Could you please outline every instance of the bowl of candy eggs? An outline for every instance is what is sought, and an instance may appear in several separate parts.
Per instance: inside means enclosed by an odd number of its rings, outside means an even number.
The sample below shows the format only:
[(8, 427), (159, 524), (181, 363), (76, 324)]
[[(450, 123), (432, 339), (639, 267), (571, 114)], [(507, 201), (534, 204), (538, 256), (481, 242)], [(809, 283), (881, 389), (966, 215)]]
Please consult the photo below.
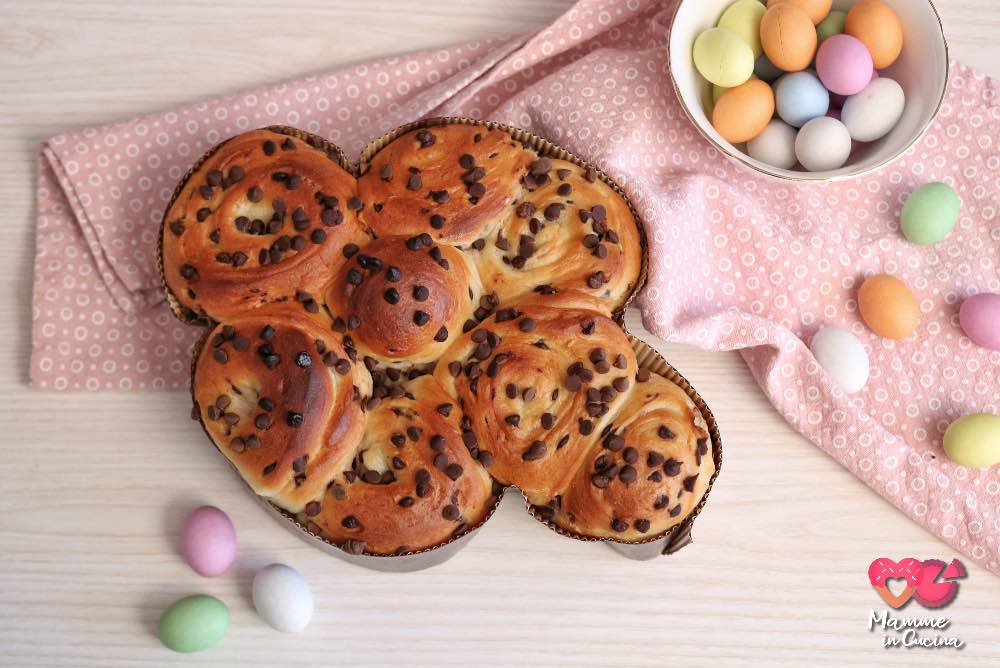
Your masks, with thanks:
[(723, 153), (758, 171), (783, 179), (802, 181), (829, 181), (855, 177), (880, 168), (899, 157), (923, 135), (938, 113), (946, 91), (949, 63), (947, 44), (939, 16), (931, 0), (681, 0), (670, 28), (669, 53), (672, 82), (682, 107), (699, 131)]

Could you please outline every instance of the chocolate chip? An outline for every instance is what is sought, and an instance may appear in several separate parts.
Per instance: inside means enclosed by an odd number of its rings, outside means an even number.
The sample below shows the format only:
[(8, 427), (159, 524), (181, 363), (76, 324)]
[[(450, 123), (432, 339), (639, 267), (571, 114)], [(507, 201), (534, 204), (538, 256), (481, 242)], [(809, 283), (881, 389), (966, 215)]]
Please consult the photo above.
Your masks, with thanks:
[(535, 390), (530, 387), (525, 389), (522, 393), (522, 398), (525, 402), (529, 402), (535, 398), (536, 394)]
[(461, 476), (463, 472), (463, 468), (459, 465), (455, 463), (451, 463), (445, 467), (444, 472), (451, 480), (455, 481)]
[(434, 341), (438, 342), (442, 342), (447, 340), (449, 332), (446, 327), (442, 326), (434, 336)]
[(266, 341), (272, 340), (276, 334), (276, 330), (270, 325), (265, 325), (262, 329), (259, 334), (260, 338)]
[(552, 203), (547, 206), (544, 211), (545, 220), (552, 221), (558, 220), (562, 213), (566, 205), (559, 203)]
[(356, 529), (360, 527), (360, 523), (356, 517), (352, 515), (348, 515), (342, 519), (341, 524), (344, 528), (351, 529)]
[(519, 323), (519, 329), (523, 332), (532, 332), (535, 328), (535, 322), (533, 319), (525, 317)]
[(619, 472), (619, 479), (626, 485), (633, 483), (637, 478), (637, 471), (632, 465), (624, 465)]
[(604, 440), (604, 447), (613, 452), (619, 452), (624, 448), (625, 442), (621, 436), (616, 434), (611, 434)]
[(538, 176), (543, 174), (547, 174), (552, 168), (552, 163), (550, 159), (543, 157), (533, 162), (529, 167), (529, 173), (534, 176)]
[(395, 305), (400, 301), (400, 295), (398, 291), (394, 288), (388, 288), (383, 295), (384, 299), (387, 303)]
[(695, 472), (695, 474), (684, 479), (682, 485), (684, 490), (688, 492), (692, 492), (699, 474)]
[(463, 442), (466, 447), (471, 448), (478, 446), (478, 438), (472, 430), (462, 432), (462, 438)]
[(558, 187), (557, 192), (560, 196), (567, 197), (571, 194), (573, 190), (572, 186), (568, 183), (563, 183)]
[(419, 191), (422, 187), (422, 180), (420, 174), (411, 174), (408, 179), (406, 188), (411, 191)]
[(645, 382), (649, 380), (651, 374), (648, 369), (639, 369), (636, 374), (636, 380), (641, 383), (641, 382)]
[(442, 516), (447, 520), (451, 521), (455, 521), (459, 519), (461, 515), (459, 508), (456, 505), (450, 504), (444, 507), (442, 511)]
[(468, 154), (464, 154), (459, 157), (458, 164), (464, 169), (469, 170), (475, 168), (475, 159), (473, 155)]
[(516, 215), (520, 218), (529, 218), (536, 212), (537, 208), (532, 202), (523, 202), (517, 206), (515, 210)]
[(265, 154), (269, 156), (273, 155), (276, 151), (276, 143), (270, 140), (266, 140), (263, 144), (263, 150)]
[(416, 310), (413, 315), (413, 322), (418, 326), (423, 326), (429, 321), (430, 317), (426, 312), (420, 310)]
[(445, 190), (440, 190), (438, 191), (431, 191), (430, 196), (433, 201), (438, 204), (447, 204), (450, 200), (450, 194)]
[(610, 479), (606, 476), (602, 474), (598, 473), (591, 476), (591, 483), (596, 487), (600, 489), (606, 489), (610, 484)]
[(630, 464), (635, 464), (638, 460), (638, 451), (633, 447), (630, 446), (623, 449), (622, 456), (624, 461)]
[(277, 466), (277, 462), (273, 462), (264, 467), (262, 474), (265, 476), (269, 475), (274, 472)]
[(245, 170), (241, 166), (236, 165), (231, 168), (227, 179), (230, 185), (236, 184), (244, 178), (245, 174)]
[(614, 531), (619, 533), (627, 531), (628, 525), (623, 519), (615, 518), (611, 523), (611, 529)]
[(532, 461), (541, 459), (545, 456), (547, 449), (546, 445), (541, 441), (535, 440), (529, 447), (529, 448), (522, 453), (522, 459), (525, 461)]
[(435, 214), (430, 217), (430, 224), (432, 228), (437, 229), (442, 229), (445, 224), (445, 218), (439, 214)]
[(645, 533), (649, 531), (651, 524), (648, 519), (637, 519), (633, 524), (634, 528), (641, 533)]
[(472, 198), (477, 200), (482, 197), (486, 194), (486, 187), (482, 183), (476, 182), (469, 185), (468, 192), (471, 197)]
[(660, 425), (657, 431), (657, 435), (662, 439), (667, 440), (672, 440), (677, 436), (665, 425)]
[(402, 498), (398, 501), (398, 505), (405, 508), (413, 506), (415, 502), (415, 498), (408, 496)]
[(547, 429), (551, 429), (555, 422), (555, 416), (552, 414), (547, 412), (542, 414), (540, 421), (543, 428)]
[(650, 467), (657, 467), (661, 465), (664, 461), (664, 456), (656, 451), (650, 451), (647, 456), (646, 464)]
[(300, 427), (303, 423), (304, 418), (302, 414), (297, 412), (292, 411), (288, 411), (286, 415), (286, 423), (291, 427), (295, 428)]
[(355, 286), (360, 285), (363, 281), (363, 276), (361, 272), (356, 268), (352, 268), (347, 272), (346, 279), (348, 283)]
[(494, 457), (492, 453), (484, 450), (480, 450), (478, 457), (479, 462), (485, 467), (490, 468), (494, 463)]
[(677, 476), (681, 470), (681, 463), (675, 459), (671, 458), (665, 461), (663, 465), (663, 472), (669, 477)]
[(519, 426), (521, 418), (521, 416), (517, 414), (512, 414), (505, 416), (504, 421), (508, 424), (515, 427)]
[(218, 348), (213, 351), (213, 359), (220, 364), (224, 364), (228, 362), (228, 355), (225, 351), (220, 348)]
[(171, 231), (174, 235), (179, 237), (183, 234), (185, 230), (185, 226), (183, 222), (178, 220), (179, 221), (173, 221), (169, 226)]
[(325, 241), (327, 237), (326, 232), (321, 229), (314, 229), (310, 236), (311, 241), (315, 244), (321, 244)]
[(427, 148), (433, 145), (436, 140), (434, 135), (430, 131), (423, 129), (417, 132), (415, 136), (420, 145), (421, 148)]

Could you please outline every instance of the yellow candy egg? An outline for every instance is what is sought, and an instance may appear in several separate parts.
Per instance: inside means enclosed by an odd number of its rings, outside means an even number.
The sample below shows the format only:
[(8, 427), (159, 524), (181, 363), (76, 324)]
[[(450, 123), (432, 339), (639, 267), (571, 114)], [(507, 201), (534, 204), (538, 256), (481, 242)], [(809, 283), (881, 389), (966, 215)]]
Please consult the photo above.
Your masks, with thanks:
[(844, 31), (862, 42), (869, 49), (875, 69), (882, 69), (890, 66), (898, 57), (902, 49), (903, 41), (902, 26), (897, 15), (888, 5), (880, 0), (860, 0), (849, 10), (845, 23)]
[(696, 39), (693, 48), (693, 56), (695, 67), (702, 76), (713, 84), (727, 88), (737, 86), (747, 81), (753, 72), (755, 60), (752, 49), (737, 33), (725, 28), (711, 28), (701, 33)]
[(870, 329), (880, 336), (891, 339), (904, 339), (914, 331), (919, 323), (920, 311), (916, 298), (905, 283), (891, 275), (881, 274), (868, 277), (861, 286), (858, 293), (858, 306), (861, 316)]
[(767, 9), (761, 21), (760, 36), (763, 50), (774, 65), (787, 72), (794, 72), (806, 69), (812, 61), (816, 52), (818, 39), (814, 24), (807, 13), (797, 6), (786, 1), (775, 4)]
[(943, 446), (948, 457), (961, 466), (981, 468), (1000, 464), (1000, 416), (989, 414), (971, 414), (959, 418), (952, 423), (945, 432)]
[(772, 119), (775, 108), (774, 96), (770, 86), (759, 80), (751, 80), (739, 86), (731, 88), (721, 95), (716, 104), (712, 114), (712, 124), (722, 137), (731, 143), (736, 144), (748, 141), (760, 134)]
[(767, 5), (769, 8), (781, 2), (787, 2), (796, 6), (805, 11), (814, 25), (819, 24), (830, 13), (832, 6), (832, 0), (768, 0)]
[(758, 0), (737, 0), (725, 10), (718, 22), (718, 27), (726, 28), (738, 34), (751, 48), (756, 59), (762, 52), (760, 40), (760, 23), (766, 9)]

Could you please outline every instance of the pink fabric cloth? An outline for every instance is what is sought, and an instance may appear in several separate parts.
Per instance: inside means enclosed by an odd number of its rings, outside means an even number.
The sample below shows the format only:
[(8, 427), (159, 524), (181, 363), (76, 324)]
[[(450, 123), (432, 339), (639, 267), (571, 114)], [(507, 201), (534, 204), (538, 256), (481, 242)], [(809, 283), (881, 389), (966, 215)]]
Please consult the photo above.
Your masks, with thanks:
[[(832, 185), (793, 185), (758, 175), (728, 161), (690, 127), (671, 90), (665, 44), (674, 3), (654, 0), (582, 0), (550, 27), (533, 36), (477, 43), (373, 62), (113, 125), (60, 134), (45, 143), (40, 168), (32, 382), (37, 388), (74, 389), (178, 388), (186, 385), (190, 347), (198, 332), (174, 322), (162, 300), (154, 258), (159, 221), (174, 184), (193, 160), (218, 141), (249, 128), (276, 123), (298, 126), (336, 141), (350, 154), (397, 124), (430, 115), (460, 115), (494, 119), (530, 129), (605, 167), (629, 192), (647, 223), (651, 244), (651, 280), (640, 301), (647, 328), (664, 338), (716, 350), (740, 350), (762, 388), (792, 425), (910, 517), (977, 562), (1000, 573), (1000, 472), (956, 467), (941, 453), (941, 435), (951, 419), (969, 412), (997, 412), (1000, 405), (1000, 354), (975, 347), (958, 329), (957, 310), (963, 298), (981, 291), (1000, 292), (1000, 111), (997, 82), (955, 64), (945, 105), (931, 131), (901, 159), (872, 176)], [(897, 343), (869, 333), (858, 319), (855, 292), (861, 278), (873, 272), (891, 272), (906, 281), (918, 295), (923, 317), (916, 335)], [(963, 199), (961, 221), (946, 241), (928, 248), (909, 245), (898, 232), (898, 214), (907, 192), (932, 179), (950, 183)], [(849, 397), (833, 386), (804, 344), (822, 323), (848, 328), (860, 337), (871, 357), (872, 375), (866, 390)]]

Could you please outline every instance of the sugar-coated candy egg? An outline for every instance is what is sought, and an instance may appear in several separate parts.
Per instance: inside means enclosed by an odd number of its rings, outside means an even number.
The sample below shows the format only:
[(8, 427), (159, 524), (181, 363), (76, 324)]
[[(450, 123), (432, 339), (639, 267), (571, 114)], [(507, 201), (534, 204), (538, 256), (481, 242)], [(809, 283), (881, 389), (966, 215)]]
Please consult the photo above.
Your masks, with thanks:
[(962, 304), (959, 311), (959, 322), (964, 333), (972, 342), (981, 347), (993, 350), (1000, 350), (1000, 294), (988, 293), (981, 293), (966, 299)]
[(816, 26), (818, 42), (822, 43), (834, 35), (841, 34), (844, 32), (844, 27), (846, 19), (847, 13), (843, 11), (833, 10)]
[(831, 326), (823, 327), (814, 334), (810, 343), (810, 349), (817, 361), (826, 371), (833, 381), (847, 393), (859, 392), (867, 382), (870, 370), (869, 359), (862, 344), (854, 334), (847, 330)]
[(801, 9), (807, 14), (814, 25), (819, 24), (830, 12), (832, 5), (832, 0), (768, 0), (767, 3), (768, 8), (782, 2), (786, 2), (794, 5)]
[(267, 624), (280, 631), (288, 633), (296, 633), (303, 630), (310, 622), (314, 611), (314, 603), (312, 593), (304, 578), (294, 569), (287, 565), (274, 563), (262, 569), (255, 575), (252, 586), (252, 597), (254, 606), (258, 614)]
[(228, 630), (230, 615), (227, 606), (218, 599), (207, 595), (192, 595), (176, 601), (164, 611), (160, 618), (158, 628), (158, 637), (165, 646), (174, 651), (187, 653), (202, 651), (214, 645), (222, 639)]
[(718, 21), (718, 27), (726, 28), (738, 34), (751, 48), (756, 59), (762, 52), (760, 40), (760, 21), (766, 9), (758, 0), (737, 0), (726, 9)]
[(848, 96), (854, 95), (862, 91), (872, 79), (873, 61), (865, 45), (853, 36), (840, 34), (830, 37), (819, 47), (816, 58), (816, 67), (817, 73), (824, 86), (832, 93)]
[(817, 37), (814, 25), (808, 15), (800, 8), (786, 1), (769, 7), (761, 20), (760, 33), (763, 50), (774, 65), (787, 72), (794, 72), (806, 69), (811, 63), (816, 52)]
[(748, 141), (758, 135), (767, 125), (774, 113), (775, 103), (771, 87), (764, 82), (753, 79), (741, 85), (731, 88), (720, 97), (714, 108), (712, 115), (713, 127), (729, 142), (735, 144)]
[(952, 422), (945, 433), (943, 443), (945, 453), (956, 463), (962, 466), (977, 468), (985, 468), (1000, 463), (1000, 416), (985, 413), (965, 415)]
[(776, 67), (765, 54), (761, 54), (756, 60), (754, 70), (754, 75), (761, 80), (769, 83), (772, 82), (784, 74), (784, 71)]
[(807, 170), (815, 172), (838, 169), (846, 162), (851, 152), (852, 144), (850, 136), (845, 126), (838, 120), (825, 116), (820, 116), (809, 121), (800, 130), (796, 138), (795, 149), (798, 160)]
[(784, 75), (774, 86), (775, 101), (777, 113), (785, 122), (794, 127), (801, 127), (814, 118), (825, 115), (829, 108), (830, 102), (829, 93), (815, 74), (810, 71), (802, 71)]
[(893, 64), (901, 52), (903, 44), (903, 29), (898, 17), (892, 9), (882, 0), (859, 0), (849, 11), (845, 22), (844, 31), (864, 43), (871, 55), (876, 69), (884, 69)]
[(905, 283), (892, 275), (880, 274), (867, 278), (862, 284), (858, 292), (858, 306), (862, 319), (871, 330), (882, 337), (892, 339), (904, 339), (914, 331), (919, 323), (920, 311), (916, 298)]
[(713, 84), (728, 88), (740, 85), (748, 80), (753, 72), (755, 59), (752, 49), (737, 33), (725, 28), (711, 28), (704, 31), (696, 38), (693, 49), (693, 57), (696, 68), (703, 77)]
[(221, 575), (232, 565), (237, 552), (237, 543), (235, 529), (229, 517), (220, 509), (213, 506), (201, 506), (193, 511), (186, 519), (182, 528), (181, 537), (183, 555), (187, 563), (199, 574), (210, 577)]
[(748, 153), (751, 157), (769, 165), (783, 169), (788, 169), (796, 165), (795, 143), (797, 130), (779, 119), (773, 119), (759, 135), (749, 141), (747, 145)]
[[(947, 237), (957, 223), (960, 211), (960, 200), (954, 190), (944, 183), (934, 182), (924, 185), (912, 192), (903, 206), (900, 220), (902, 233), (910, 242), (920, 245), (928, 245), (937, 243)], [(998, 320), (998, 329), (1000, 329), (1000, 320)]]
[(905, 94), (901, 86), (894, 80), (887, 77), (875, 78), (860, 92), (847, 98), (842, 107), (842, 118), (853, 139), (862, 142), (870, 142), (884, 137), (897, 125), (905, 109)]

